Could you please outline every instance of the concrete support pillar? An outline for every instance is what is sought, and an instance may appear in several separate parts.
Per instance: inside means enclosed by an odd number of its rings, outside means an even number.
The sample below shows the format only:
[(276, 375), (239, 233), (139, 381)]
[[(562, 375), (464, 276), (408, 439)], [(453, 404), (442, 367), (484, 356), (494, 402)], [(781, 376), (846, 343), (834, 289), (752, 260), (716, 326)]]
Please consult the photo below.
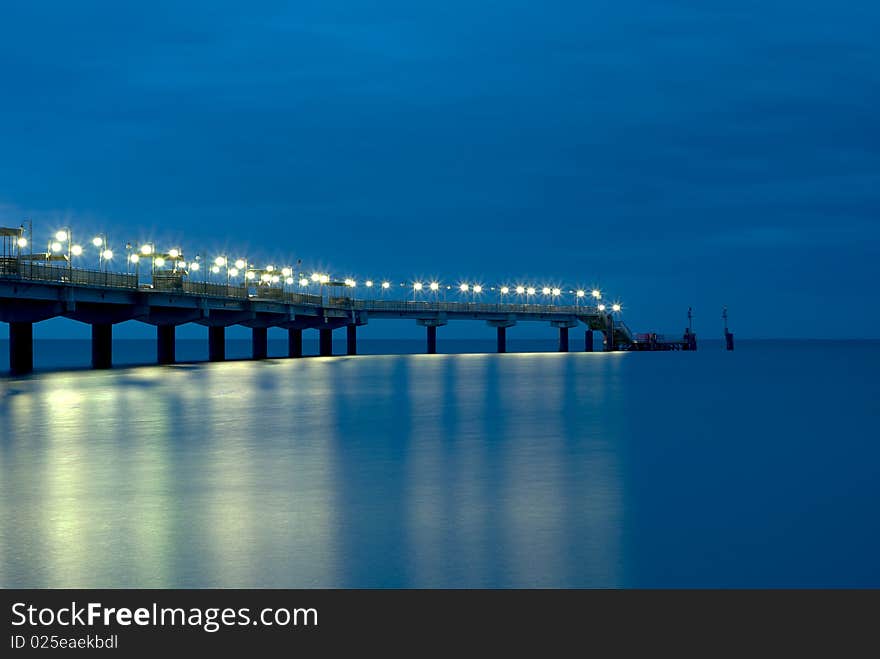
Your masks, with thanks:
[(96, 323), (91, 325), (92, 342), (91, 346), (92, 352), (92, 367), (96, 369), (109, 369), (112, 365), (112, 324), (108, 323)]
[(302, 329), (296, 328), (288, 329), (288, 356), (292, 358), (302, 357), (303, 353), (302, 334)]
[(332, 329), (328, 328), (321, 328), (319, 331), (319, 352), (320, 356), (332, 356)]
[(606, 351), (615, 351), (614, 339), (613, 324), (613, 318), (609, 314), (606, 318), (606, 330), (604, 330), (605, 337), (605, 341), (604, 343)]
[(559, 327), (559, 339), (558, 352), (568, 352), (569, 348), (569, 327)]
[(264, 327), (254, 327), (252, 330), (252, 358), (256, 360), (266, 359), (268, 355), (268, 330)]
[(176, 348), (175, 343), (176, 327), (173, 325), (157, 325), (157, 362), (160, 364), (173, 364), (176, 360)]
[(584, 352), (592, 352), (594, 348), (593, 347), (594, 338), (593, 337), (593, 330), (588, 328), (585, 332), (585, 341)]
[(433, 325), (426, 325), (427, 339), (427, 354), (436, 354), (437, 350), (437, 326)]
[(33, 368), (33, 324), (28, 322), (11, 322), (9, 328), (9, 355), (10, 371), (12, 375), (20, 375), (32, 372)]
[(497, 329), (497, 353), (507, 353), (506, 344), (506, 327), (499, 326), (495, 329)]
[(225, 348), (225, 327), (221, 326), (209, 326), (208, 330), (209, 352), (209, 361), (224, 361), (226, 353)]
[(347, 355), (357, 355), (357, 326), (353, 324), (346, 327), (347, 331)]

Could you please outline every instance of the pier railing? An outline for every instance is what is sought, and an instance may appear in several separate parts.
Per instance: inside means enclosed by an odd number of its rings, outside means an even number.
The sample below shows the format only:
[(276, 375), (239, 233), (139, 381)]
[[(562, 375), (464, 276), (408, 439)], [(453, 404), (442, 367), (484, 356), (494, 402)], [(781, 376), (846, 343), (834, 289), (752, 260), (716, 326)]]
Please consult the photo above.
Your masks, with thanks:
[(598, 308), (591, 306), (571, 306), (505, 303), (484, 303), (429, 301), (369, 300), (359, 300), (346, 298), (341, 300), (333, 300), (333, 306), (349, 309), (371, 311), (429, 312), (488, 313), (536, 313), (584, 315), (599, 314)]
[(0, 261), (0, 276), (13, 277), (26, 280), (42, 281), (78, 285), (117, 288), (136, 289), (138, 284), (136, 275), (83, 269), (60, 266), (47, 265), (7, 258)]

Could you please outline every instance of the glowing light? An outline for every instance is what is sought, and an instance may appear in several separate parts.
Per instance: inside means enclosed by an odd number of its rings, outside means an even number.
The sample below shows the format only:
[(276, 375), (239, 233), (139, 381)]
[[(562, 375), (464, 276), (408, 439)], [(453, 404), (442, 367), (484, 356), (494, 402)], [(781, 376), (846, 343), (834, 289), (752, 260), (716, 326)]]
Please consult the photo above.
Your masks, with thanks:
[(355, 287), (357, 282), (353, 279), (349, 278), (344, 280), (344, 282), (347, 287)]
[(303, 277), (299, 280), (299, 285), (304, 287), (308, 285), (309, 284), (309, 280), (307, 278)]
[(281, 272), (282, 272), (282, 276), (286, 277), (290, 277), (292, 274), (292, 269), (288, 267), (284, 267)]
[(528, 295), (533, 295), (536, 293), (536, 289), (533, 287), (528, 287), (527, 292)]
[(246, 274), (246, 278), (249, 280), (254, 280), (257, 274), (253, 271), (248, 271)]
[(219, 256), (215, 258), (214, 262), (215, 266), (220, 267), (221, 267), (225, 266), (227, 262), (226, 258), (222, 256)]
[(576, 292), (576, 296), (579, 298), (583, 298), (585, 295), (585, 291), (583, 290), (577, 290)]
[(270, 273), (275, 271), (275, 266), (273, 265), (267, 265), (266, 267), (266, 271)]
[(474, 285), (473, 288), (473, 292), (478, 294), (482, 292), (483, 291), (483, 287), (480, 285)]
[(101, 254), (104, 260), (109, 260), (113, 259), (114, 254), (112, 250), (110, 249), (105, 249)]
[(419, 282), (417, 282), (413, 284), (413, 287), (415, 291), (421, 291), (423, 287), (423, 284)]
[(232, 277), (237, 277), (239, 274), (239, 269), (235, 267), (233, 267), (229, 269), (228, 274)]
[(287, 285), (291, 285), (295, 282), (294, 281), (293, 277), (288, 277), (284, 280)]
[(243, 270), (246, 266), (246, 262), (242, 259), (239, 259), (235, 261), (235, 267), (239, 269), (239, 270)]
[(558, 296), (561, 294), (561, 290), (558, 288), (553, 288), (552, 291), (552, 295), (554, 296)]
[(82, 255), (83, 251), (83, 250), (82, 246), (78, 245), (73, 245), (71, 248), (71, 252), (73, 256), (78, 256)]
[[(140, 258), (138, 254), (134, 253), (129, 256), (129, 261), (132, 263), (138, 263)], [(199, 264), (193, 264), (196, 266)], [(192, 268), (195, 269), (199, 269), (197, 268)]]
[(319, 279), (320, 283), (324, 284), (328, 283), (330, 279), (329, 276), (330, 275), (322, 274)]
[(551, 293), (551, 289), (548, 287), (543, 287), (542, 289), (542, 293), (545, 295), (549, 295)]
[(154, 250), (153, 251), (153, 246), (149, 244), (144, 244), (140, 249), (141, 254), (148, 256), (152, 254)]
[(508, 294), (509, 292), (509, 287), (505, 286), (502, 286), (500, 290), (501, 294)]
[(271, 282), (274, 283), (279, 283), (280, 279), (280, 276), (278, 275), (272, 275), (271, 278)]
[(517, 286), (515, 290), (516, 290), (516, 293), (522, 295), (525, 291), (525, 287), (523, 286)]
[(373, 282), (372, 280), (368, 280), (365, 282), (365, 286), (367, 287), (371, 287), (373, 286)]
[(197, 262), (192, 262), (190, 265), (190, 270), (195, 272), (200, 270), (200, 264)]
[(177, 264), (179, 268), (184, 269), (188, 266), (187, 265), (185, 261), (181, 260)]
[(170, 248), (168, 255), (173, 259), (177, 259), (180, 255), (180, 250), (176, 249), (177, 248), (173, 248), (171, 250)]
[(612, 306), (612, 310), (615, 312), (620, 312), (622, 307), (621, 306), (619, 303), (614, 303)]
[(591, 292), (592, 297), (596, 299), (601, 299), (601, 291), (597, 289), (593, 289)]
[(467, 292), (469, 289), (469, 285), (466, 283), (462, 283), (459, 288), (461, 292)]
[(97, 236), (91, 240), (92, 243), (94, 247), (99, 248), (103, 245), (103, 238), (99, 236)]
[(434, 291), (438, 291), (439, 289), (439, 283), (437, 282), (431, 282), (429, 286), (430, 290)]
[(62, 247), (61, 243), (60, 243), (56, 241), (52, 243), (50, 247), (53, 252), (57, 253), (61, 251)]
[(21, 238), (18, 238), (17, 243), (18, 247), (21, 248), (27, 247), (28, 243), (27, 239), (23, 237), (19, 237)]
[(598, 308), (599, 311), (605, 311), (606, 307), (604, 304), (599, 304), (597, 308)]
[(69, 237), (67, 231), (63, 230), (60, 230), (56, 232), (55, 236), (55, 240), (61, 242), (67, 241)]
[(163, 267), (165, 264), (165, 259), (162, 257), (155, 257), (154, 262), (155, 266), (159, 267)]
[(260, 278), (262, 282), (270, 282), (272, 277), (271, 275), (267, 273), (263, 273)]
[(218, 274), (220, 271), (220, 267), (216, 265), (215, 265), (211, 267), (211, 272), (214, 274)]
[(381, 285), (382, 289), (386, 289), (390, 288), (390, 282), (384, 281), (383, 281)]
[(322, 276), (317, 273), (313, 273), (311, 276), (311, 280), (315, 282), (318, 282), (320, 279), (321, 277)]

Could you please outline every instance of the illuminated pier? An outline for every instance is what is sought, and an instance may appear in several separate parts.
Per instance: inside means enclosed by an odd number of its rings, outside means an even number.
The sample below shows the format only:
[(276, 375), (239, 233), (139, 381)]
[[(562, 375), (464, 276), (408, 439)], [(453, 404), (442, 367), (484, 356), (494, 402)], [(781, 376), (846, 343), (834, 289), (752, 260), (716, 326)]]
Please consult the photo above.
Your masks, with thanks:
[[(584, 325), (585, 350), (592, 351), (594, 330), (603, 333), (605, 350), (624, 349), (633, 345), (634, 337), (624, 323), (613, 316), (621, 311), (618, 303), (604, 305), (599, 290), (567, 290), (575, 304), (566, 304), (562, 288), (518, 286), (485, 287), (466, 283), (443, 287), (437, 282), (408, 282), (393, 288), (389, 281), (357, 283), (354, 279), (337, 280), (326, 274), (297, 272), (295, 267), (256, 266), (246, 260), (217, 256), (209, 264), (186, 260), (179, 248), (160, 253), (152, 243), (126, 247), (126, 272), (109, 271), (115, 255), (102, 235), (89, 241), (98, 255), (98, 271), (75, 266), (74, 261), (85, 252), (67, 229), (56, 232), (45, 253), (32, 253), (24, 229), (0, 229), (0, 321), (9, 323), (11, 373), (24, 375), (33, 369), (33, 323), (61, 316), (91, 325), (93, 368), (111, 368), (113, 325), (134, 319), (157, 327), (157, 363), (174, 364), (176, 326), (194, 322), (206, 327), (210, 361), (225, 360), (225, 329), (238, 324), (252, 329), (253, 359), (267, 358), (267, 328), (276, 327), (288, 330), (288, 357), (301, 357), (303, 330), (318, 330), (320, 356), (332, 355), (332, 331), (346, 327), (347, 355), (357, 355), (357, 328), (374, 319), (409, 319), (426, 328), (426, 353), (436, 353), (438, 328), (459, 320), (482, 321), (496, 330), (498, 352), (506, 352), (507, 331), (521, 322), (545, 322), (559, 330), (559, 351), (568, 351), (570, 330)], [(459, 301), (444, 301), (447, 289), (459, 296)], [(408, 299), (388, 299), (402, 289)], [(481, 301), (491, 294), (498, 302)], [(538, 298), (551, 303), (535, 303)]]

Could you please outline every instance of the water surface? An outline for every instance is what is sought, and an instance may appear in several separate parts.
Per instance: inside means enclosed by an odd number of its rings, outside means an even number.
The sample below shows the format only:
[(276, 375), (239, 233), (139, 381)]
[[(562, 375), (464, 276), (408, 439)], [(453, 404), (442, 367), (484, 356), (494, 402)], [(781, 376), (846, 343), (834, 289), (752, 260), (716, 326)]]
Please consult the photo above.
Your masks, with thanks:
[(697, 353), (637, 354), (492, 354), (367, 356), (41, 373), (23, 379), (0, 378), (0, 585), (7, 587), (204, 587), (755, 586), (880, 586), (880, 492), (876, 372), (880, 369), (878, 342), (741, 342), (731, 355), (707, 341)]

